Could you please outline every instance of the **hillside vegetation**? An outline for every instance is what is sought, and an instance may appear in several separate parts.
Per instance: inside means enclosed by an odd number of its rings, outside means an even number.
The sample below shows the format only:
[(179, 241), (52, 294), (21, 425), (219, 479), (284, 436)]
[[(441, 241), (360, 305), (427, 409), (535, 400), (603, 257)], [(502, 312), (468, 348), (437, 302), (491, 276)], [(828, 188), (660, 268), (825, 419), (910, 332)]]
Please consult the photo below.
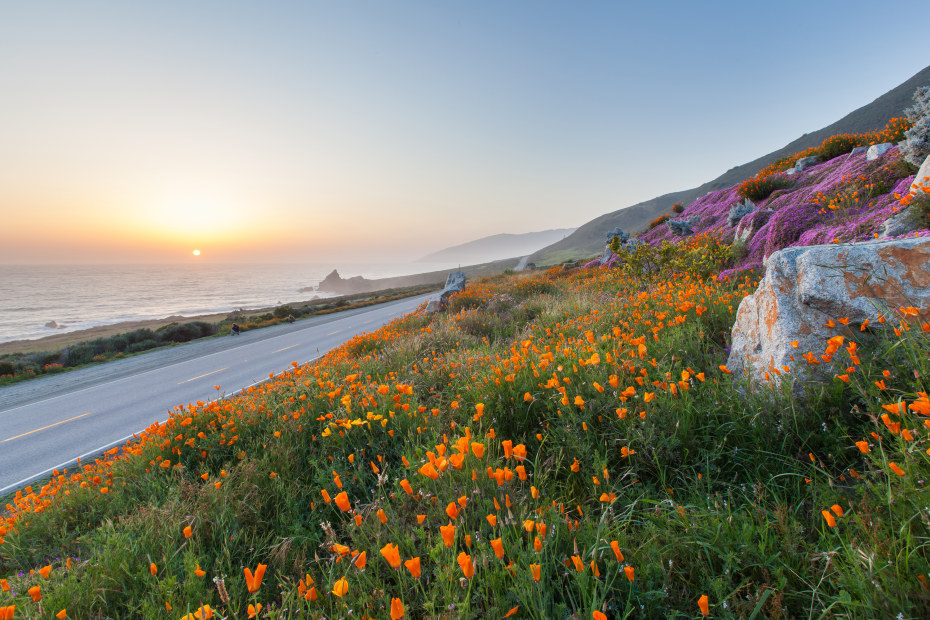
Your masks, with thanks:
[(667, 212), (676, 203), (687, 204), (709, 193), (727, 189), (758, 175), (760, 171), (792, 155), (817, 146), (833, 136), (880, 131), (890, 119), (901, 116), (912, 103), (915, 88), (930, 85), (930, 67), (926, 67), (903, 83), (826, 127), (803, 135), (781, 148), (749, 162), (735, 166), (714, 179), (695, 188), (671, 192), (637, 204), (602, 215), (582, 225), (571, 235), (535, 253), (530, 260), (540, 265), (550, 265), (586, 257), (603, 250), (605, 233), (618, 227), (630, 232), (644, 230), (652, 220)]
[(297, 367), (233, 398), (185, 406), (123, 448), (15, 495), (0, 529), (0, 610), (15, 606), (17, 617), (252, 617), (506, 617), (677, 617), (695, 617), (704, 605), (714, 616), (927, 615), (928, 523), (927, 387), (929, 325), (908, 325), (908, 308), (887, 320), (898, 329), (869, 337), (842, 329), (824, 347), (850, 367), (845, 375), (797, 400), (777, 389), (749, 395), (722, 365), (734, 309), (755, 282), (701, 279), (707, 249), (695, 241), (665, 264), (662, 275), (635, 277), (625, 269), (538, 273), (485, 280), (455, 298), (449, 315), (411, 315), (352, 341), (311, 366)]
[[(760, 190), (769, 173), (682, 209), (699, 233), (677, 238), (665, 224), (622, 249), (619, 266), (486, 277), (451, 299), (447, 314), (412, 314), (352, 340), (311, 365), (298, 366), (236, 396), (185, 405), (126, 445), (14, 495), (0, 521), (0, 617), (63, 618), (494, 618), (877, 617), (930, 617), (930, 398), (930, 326), (913, 306), (900, 307), (866, 327), (832, 316), (832, 336), (779, 373), (782, 379), (754, 387), (725, 366), (734, 311), (760, 278), (750, 245), (734, 247), (732, 226), (721, 221), (730, 199)], [(761, 198), (778, 215), (809, 199), (814, 208), (765, 233), (762, 254), (803, 241), (803, 234), (829, 234), (835, 212), (846, 213), (853, 240), (873, 233), (880, 213), (927, 198), (893, 195), (915, 179), (894, 148), (881, 157), (851, 196), (847, 170), (865, 156), (845, 154), (856, 141), (841, 139), (832, 157)], [(791, 385), (799, 364), (834, 368), (825, 382)]]

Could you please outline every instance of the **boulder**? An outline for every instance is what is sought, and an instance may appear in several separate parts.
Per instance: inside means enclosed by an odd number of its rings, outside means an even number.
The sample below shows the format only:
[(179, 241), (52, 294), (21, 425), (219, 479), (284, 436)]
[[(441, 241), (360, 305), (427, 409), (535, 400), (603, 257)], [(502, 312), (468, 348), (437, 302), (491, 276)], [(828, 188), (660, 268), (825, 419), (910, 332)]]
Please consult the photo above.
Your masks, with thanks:
[(795, 172), (800, 172), (820, 162), (820, 158), (817, 156), (809, 156), (807, 157), (801, 158), (796, 161), (794, 168)]
[[(836, 370), (821, 356), (829, 352), (827, 340), (835, 336), (860, 337), (860, 326), (867, 320), (876, 328), (881, 316), (894, 316), (886, 325), (894, 324), (901, 316), (897, 308), (914, 306), (919, 308), (918, 321), (930, 321), (930, 237), (840, 245), (828, 245), (785, 248), (767, 257), (765, 274), (755, 293), (744, 298), (740, 304), (732, 331), (731, 351), (726, 366), (737, 376), (748, 375), (752, 384), (759, 385), (766, 381), (766, 374), (775, 382), (789, 377), (796, 388), (808, 381), (831, 376)], [(849, 363), (845, 352), (839, 351), (836, 355), (841, 363)], [(850, 319), (846, 327), (837, 323), (839, 318)]]
[(773, 213), (771, 210), (757, 210), (741, 218), (736, 228), (734, 239), (735, 242), (747, 243), (768, 221)]
[(57, 322), (53, 320), (49, 321), (45, 324), (45, 327), (50, 328), (57, 328), (58, 326)]
[(899, 237), (913, 231), (926, 227), (926, 219), (920, 209), (911, 206), (896, 214), (883, 222), (884, 227), (880, 237), (882, 239)]
[(865, 146), (857, 146), (859, 147), (854, 147), (852, 151), (850, 152), (849, 156), (853, 156), (867, 151), (869, 147)]
[(876, 159), (885, 153), (895, 145), (888, 143), (881, 143), (868, 147), (867, 152), (866, 158), (868, 161), (872, 161)]
[(917, 194), (920, 192), (930, 193), (930, 155), (923, 162), (918, 171), (910, 187), (909, 194)]

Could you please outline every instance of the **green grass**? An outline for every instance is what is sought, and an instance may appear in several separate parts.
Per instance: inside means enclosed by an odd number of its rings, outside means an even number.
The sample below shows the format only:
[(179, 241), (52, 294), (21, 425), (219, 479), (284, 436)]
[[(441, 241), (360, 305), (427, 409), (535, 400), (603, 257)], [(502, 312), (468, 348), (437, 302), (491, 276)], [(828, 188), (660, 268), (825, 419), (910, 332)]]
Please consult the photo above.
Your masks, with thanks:
[[(352, 341), (312, 366), (296, 368), (236, 398), (177, 411), (165, 426), (155, 426), (124, 455), (100, 460), (20, 499), (1, 528), (0, 573), (13, 588), (0, 599), (25, 617), (50, 616), (65, 607), (70, 617), (180, 617), (207, 604), (223, 617), (246, 618), (249, 604), (262, 603), (261, 617), (388, 617), (392, 598), (402, 599), (408, 617), (454, 618), (501, 617), (516, 606), (515, 618), (590, 618), (595, 610), (614, 618), (699, 617), (697, 598), (705, 593), (716, 617), (926, 617), (928, 613), (928, 491), (927, 429), (922, 411), (930, 349), (925, 331), (838, 332), (860, 348), (839, 350), (834, 358), (855, 368), (846, 382), (834, 378), (798, 397), (786, 384), (755, 391), (720, 370), (735, 309), (752, 282), (722, 284), (681, 273), (669, 278), (633, 278), (619, 270), (582, 272), (501, 276), (469, 286), (448, 315), (412, 316)], [(390, 567), (380, 550), (388, 543), (397, 545), (402, 561), (420, 558), (422, 575)], [(248, 593), (243, 569), (269, 566), (259, 590)], [(339, 493), (335, 471), (353, 511), (323, 501)], [(437, 480), (418, 472), (422, 465), (448, 463)], [(900, 399), (906, 408), (886, 425), (880, 415)], [(467, 580), (457, 559), (470, 554), (476, 574)], [(843, 514), (832, 528), (822, 514), (836, 504)], [(24, 592), (35, 584), (42, 587), (41, 610)], [(456, 525), (452, 546), (447, 548), (439, 528)], [(338, 598), (332, 588), (344, 576), (349, 592)], [(490, 542), (500, 538), (505, 556), (498, 558)], [(51, 564), (50, 579), (29, 572)], [(466, 455), (449, 465), (460, 441)], [(367, 560), (364, 571), (353, 563), (364, 550)], [(868, 455), (856, 447), (857, 440), (870, 443)], [(531, 566), (539, 564), (540, 582), (533, 580)], [(471, 444), (484, 445), (480, 459)], [(893, 474), (892, 460), (906, 473)]]

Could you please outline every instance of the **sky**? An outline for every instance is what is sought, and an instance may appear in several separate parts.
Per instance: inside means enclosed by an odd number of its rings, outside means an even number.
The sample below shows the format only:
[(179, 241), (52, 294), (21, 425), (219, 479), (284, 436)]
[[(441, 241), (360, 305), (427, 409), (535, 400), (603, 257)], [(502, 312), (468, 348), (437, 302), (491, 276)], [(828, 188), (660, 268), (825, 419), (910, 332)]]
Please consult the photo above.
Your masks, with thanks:
[(906, 34), (908, 15), (924, 15), (925, 0), (888, 2), (786, 0), (778, 3), (735, 1), (552, 2), (540, 0), (474, 1), (214, 1), (84, 2), (7, 2), (0, 26), (0, 264), (99, 263), (404, 261), (488, 235), (571, 227), (658, 195), (699, 185), (844, 116), (906, 80), (930, 63), (930, 38)]

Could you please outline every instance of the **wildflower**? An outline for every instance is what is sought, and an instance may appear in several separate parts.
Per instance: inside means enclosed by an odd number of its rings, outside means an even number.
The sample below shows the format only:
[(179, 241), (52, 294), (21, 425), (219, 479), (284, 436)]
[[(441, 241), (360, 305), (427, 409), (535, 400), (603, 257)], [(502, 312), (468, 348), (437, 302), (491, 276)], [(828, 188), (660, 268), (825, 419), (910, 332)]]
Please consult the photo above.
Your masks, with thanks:
[(515, 606), (515, 607), (510, 609), (503, 617), (504, 618), (510, 617), (511, 616), (517, 613), (519, 609), (519, 606)]
[(257, 617), (258, 613), (260, 613), (262, 606), (260, 603), (254, 604), (249, 603), (247, 611), (248, 613), (248, 618), (253, 618)]
[(154, 576), (157, 575), (158, 569), (156, 564), (155, 563), (151, 563), (149, 569), (150, 570), (150, 574)]
[(904, 470), (901, 469), (896, 463), (892, 462), (889, 463), (889, 468), (893, 471), (899, 476), (904, 476), (905, 474)]
[(702, 615), (705, 616), (709, 615), (709, 608), (708, 599), (707, 595), (702, 595), (698, 600), (698, 605)]
[(348, 590), (348, 580), (344, 577), (336, 581), (333, 587), (332, 593), (336, 596), (341, 598), (347, 594)]
[(254, 573), (247, 567), (244, 568), (244, 573), (245, 575), (247, 588), (250, 593), (253, 593), (257, 591), (261, 585), (262, 580), (267, 566), (263, 564), (259, 563)]
[(446, 547), (451, 548), (454, 540), (455, 532), (455, 525), (450, 522), (447, 526), (440, 526), (440, 531), (444, 542)]
[(870, 449), (868, 443), (865, 441), (858, 441), (857, 440), (856, 445), (861, 452), (865, 454), (869, 453)]
[(822, 515), (827, 523), (829, 527), (834, 528), (838, 525), (832, 513), (826, 510), (822, 510)]
[(362, 551), (358, 556), (354, 562), (354, 563), (360, 570), (364, 570), (366, 566), (367, 560), (367, 551)]
[(634, 567), (630, 566), (625, 566), (624, 569), (625, 574), (628, 580), (628, 581), (633, 582), (634, 580), (634, 575), (635, 571)]
[(183, 533), (186, 539), (187, 539), (191, 538), (192, 534), (192, 530), (191, 526), (187, 526), (183, 529)]
[(334, 500), (337, 505), (343, 512), (347, 512), (351, 509), (351, 505), (348, 499), (347, 494), (345, 491), (338, 493)]
[(39, 602), (42, 598), (40, 586), (34, 586), (30, 588), (29, 587), (28, 592), (34, 602)]
[(50, 577), (50, 573), (52, 568), (51, 565), (47, 565), (37, 570), (38, 571), (42, 577), (43, 576), (46, 580)]
[(404, 562), (404, 565), (408, 570), (414, 578), (419, 578), (421, 574), (420, 556), (418, 556)]
[(470, 579), (474, 575), (475, 569), (471, 556), (461, 551), (457, 558), (457, 561), (460, 566), (465, 577)]
[(391, 543), (387, 543), (380, 551), (392, 568), (396, 569), (400, 567), (401, 561), (399, 551), (397, 546)]
[(200, 578), (204, 577), (206, 574), (206, 572), (202, 570), (199, 564), (200, 563), (197, 563), (195, 571), (195, 575)]
[(490, 540), (491, 545), (497, 558), (502, 559), (504, 556), (504, 551), (501, 537), (496, 539)]
[(571, 558), (577, 572), (584, 572), (584, 566), (581, 560), (578, 555), (573, 555)]
[(64, 620), (67, 616), (67, 612), (64, 608), (55, 614), (55, 617), (59, 620)]
[(398, 620), (404, 617), (405, 612), (403, 604), (400, 598), (391, 598), (391, 605), (390, 614), (391, 620)]
[(618, 562), (623, 562), (624, 557), (619, 547), (618, 541), (614, 540), (615, 541), (611, 541), (610, 545), (616, 558)]
[(539, 582), (541, 575), (541, 566), (538, 564), (532, 564), (531, 562), (530, 566), (531, 574), (535, 582)]

